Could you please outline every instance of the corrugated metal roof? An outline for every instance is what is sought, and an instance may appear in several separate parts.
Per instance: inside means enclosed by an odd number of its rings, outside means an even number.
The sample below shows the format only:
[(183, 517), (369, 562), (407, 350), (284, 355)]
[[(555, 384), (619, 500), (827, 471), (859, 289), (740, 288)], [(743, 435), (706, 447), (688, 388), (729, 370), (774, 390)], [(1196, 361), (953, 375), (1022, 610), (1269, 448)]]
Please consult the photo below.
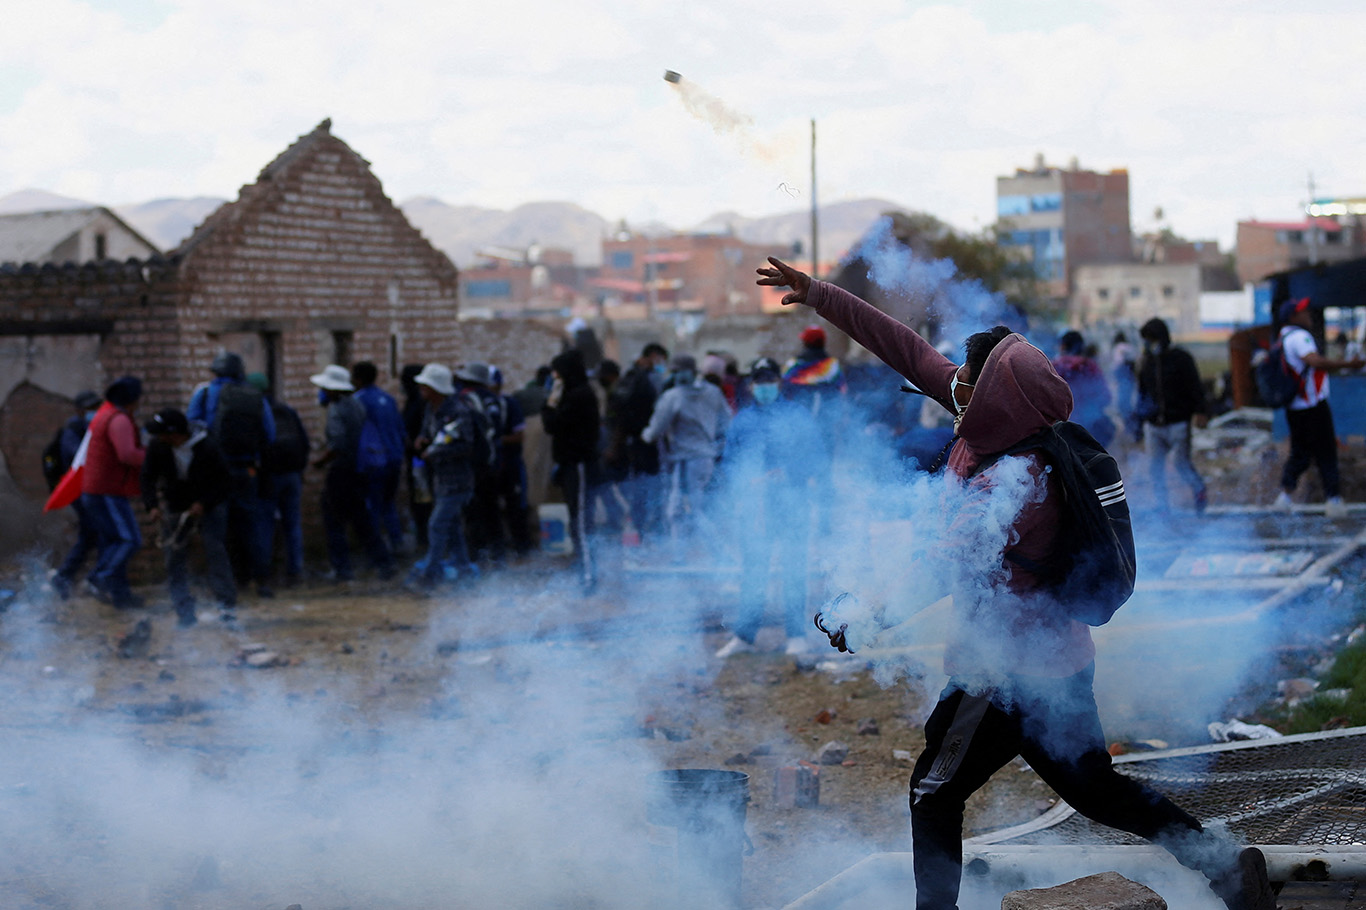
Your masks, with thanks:
[(46, 261), (55, 248), (91, 222), (102, 209), (98, 207), (17, 214), (0, 216), (0, 261), (21, 263)]

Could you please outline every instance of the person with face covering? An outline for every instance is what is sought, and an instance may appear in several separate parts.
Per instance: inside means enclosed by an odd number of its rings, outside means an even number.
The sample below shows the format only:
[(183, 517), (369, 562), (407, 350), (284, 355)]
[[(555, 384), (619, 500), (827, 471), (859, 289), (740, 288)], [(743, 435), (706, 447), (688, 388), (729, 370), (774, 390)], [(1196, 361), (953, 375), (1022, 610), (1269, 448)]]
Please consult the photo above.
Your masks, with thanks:
[(710, 481), (717, 461), (721, 456), (731, 413), (721, 389), (699, 377), (696, 359), (689, 355), (679, 355), (674, 358), (673, 385), (658, 398), (649, 423), (640, 435), (642, 441), (649, 444), (661, 441), (670, 484), (666, 506), (666, 514), (675, 546), (681, 546), (687, 530), (705, 523), (703, 503), (704, 492)]
[(820, 446), (820, 429), (806, 407), (784, 399), (779, 364), (771, 358), (761, 357), (750, 368), (750, 396), (729, 427), (721, 497), (729, 510), (733, 538), (741, 552), (740, 606), (731, 637), (715, 654), (719, 659), (752, 649), (764, 616), (771, 562), (775, 554), (779, 557), (783, 623), (787, 638), (786, 654), (797, 655), (808, 651), (806, 614), (810, 539), (813, 528), (814, 482), (817, 468), (813, 459), (793, 457), (793, 453), (812, 453)]
[(1139, 329), (1145, 347), (1137, 369), (1137, 392), (1136, 415), (1143, 423), (1143, 438), (1148, 459), (1154, 499), (1159, 511), (1167, 511), (1166, 467), (1168, 460), (1173, 461), (1177, 474), (1191, 490), (1196, 512), (1203, 513), (1208, 501), (1205, 483), (1190, 459), (1192, 426), (1203, 429), (1208, 423), (1208, 410), (1202, 385), (1193, 356), (1181, 348), (1174, 346), (1166, 322), (1159, 318), (1152, 318)]
[(597, 398), (590, 385), (582, 354), (578, 349), (569, 349), (551, 360), (554, 383), (541, 412), (543, 426), (552, 439), (552, 457), (555, 464), (554, 481), (561, 487), (569, 513), (571, 535), (582, 587), (586, 594), (596, 586), (596, 566), (591, 546), (589, 504), (592, 500), (592, 487), (597, 483), (599, 438), (601, 418)]
[[(917, 910), (955, 910), (962, 871), (962, 826), (966, 799), (1018, 754), (1067, 802), (1086, 817), (1157, 843), (1186, 865), (1208, 876), (1212, 890), (1233, 910), (1276, 910), (1261, 851), (1238, 846), (1203, 829), (1199, 822), (1167, 798), (1113, 769), (1093, 696), (1094, 648), (1088, 626), (1065, 615), (1029, 566), (1043, 563), (1053, 552), (1062, 515), (1061, 489), (1037, 450), (1001, 457), (1005, 450), (1070, 415), (1072, 394), (1043, 352), (1002, 325), (967, 338), (965, 363), (956, 365), (908, 327), (855, 296), (770, 258), (770, 267), (758, 269), (759, 285), (791, 288), (782, 303), (808, 305), (954, 414), (956, 438), (948, 454), (943, 510), (949, 517), (941, 543), (926, 562), (937, 578), (927, 578), (921, 598), (953, 593), (954, 622), (943, 655), (949, 681), (925, 724), (926, 745), (910, 778), (913, 858)], [(833, 647), (861, 649), (864, 639), (893, 622), (900, 605), (886, 604), (855, 626), (825, 623)], [(1026, 491), (1004, 524), (991, 516), (1016, 488)]]

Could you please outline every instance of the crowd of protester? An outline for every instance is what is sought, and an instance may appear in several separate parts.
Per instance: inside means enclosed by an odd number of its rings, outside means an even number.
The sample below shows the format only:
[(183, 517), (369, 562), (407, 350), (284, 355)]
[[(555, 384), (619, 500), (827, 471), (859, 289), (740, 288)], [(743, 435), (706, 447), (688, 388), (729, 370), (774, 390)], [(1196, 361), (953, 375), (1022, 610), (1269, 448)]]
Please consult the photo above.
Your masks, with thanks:
[[(135, 415), (142, 384), (132, 375), (115, 381), (102, 396), (86, 391), (45, 455), (44, 471), (53, 485), (84, 447), (76, 541), (51, 577), (55, 591), (69, 597), (87, 560), (96, 557), (83, 589), (119, 608), (141, 606), (127, 579), (127, 563), (142, 544), (144, 522), (163, 551), (170, 599), (183, 624), (194, 624), (197, 613), (188, 581), (187, 545), (197, 538), (204, 553), (204, 584), (221, 614), (231, 620), (242, 588), (264, 598), (304, 580), (304, 477), (312, 470), (321, 481), (317, 508), (325, 534), (328, 570), (316, 575), (343, 583), (355, 577), (351, 546), (358, 543), (375, 578), (396, 579), (418, 594), (466, 585), (533, 550), (539, 535), (528, 501), (529, 482), (549, 480), (566, 503), (576, 581), (588, 592), (600, 581), (602, 549), (639, 548), (662, 565), (739, 558), (742, 611), (724, 655), (752, 647), (775, 554), (790, 646), (801, 648), (809, 546), (792, 531), (828, 535), (835, 502), (833, 460), (849, 434), (875, 436), (916, 468), (933, 470), (956, 435), (951, 414), (874, 364), (846, 368), (826, 350), (825, 330), (812, 324), (800, 333), (800, 347), (785, 365), (766, 357), (743, 366), (722, 352), (672, 353), (659, 343), (648, 343), (624, 369), (593, 346), (571, 344), (518, 390), (505, 392), (501, 370), (484, 362), (410, 364), (401, 373), (399, 401), (379, 386), (375, 364), (331, 365), (310, 378), (326, 414), (321, 437), (310, 439), (299, 413), (275, 396), (264, 374), (246, 374), (241, 356), (224, 352), (210, 363), (210, 377), (181, 409), (165, 408), (140, 425)], [(1205, 484), (1190, 459), (1192, 427), (1202, 427), (1211, 410), (1191, 355), (1173, 344), (1166, 323), (1154, 318), (1140, 328), (1138, 354), (1123, 333), (1115, 336), (1103, 365), (1097, 346), (1075, 330), (1061, 335), (1052, 367), (1072, 389), (1073, 415), (1104, 447), (1144, 446), (1155, 509), (1167, 509), (1166, 467), (1173, 465), (1198, 513), (1208, 504)], [(530, 474), (523, 452), (528, 416), (539, 417), (549, 448), (548, 478)], [(1297, 477), (1310, 459), (1297, 447), (1285, 475)]]

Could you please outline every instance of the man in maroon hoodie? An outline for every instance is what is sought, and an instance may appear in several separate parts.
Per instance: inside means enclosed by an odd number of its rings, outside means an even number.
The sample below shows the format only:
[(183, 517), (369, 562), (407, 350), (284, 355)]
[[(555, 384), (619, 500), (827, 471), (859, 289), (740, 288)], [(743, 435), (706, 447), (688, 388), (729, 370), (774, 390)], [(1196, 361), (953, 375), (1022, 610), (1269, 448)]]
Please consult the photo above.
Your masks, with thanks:
[[(951, 516), (939, 562), (954, 597), (955, 621), (943, 657), (949, 681), (925, 725), (926, 745), (911, 778), (912, 837), (917, 910), (953, 910), (957, 905), (962, 863), (961, 837), (965, 801), (999, 769), (1020, 754), (1061, 797), (1086, 817), (1155, 842), (1210, 879), (1212, 889), (1234, 910), (1276, 910), (1261, 852), (1242, 848), (1203, 830), (1199, 822), (1162, 795), (1113, 770), (1092, 691), (1095, 651), (1087, 625), (1063, 615), (1044, 593), (1041, 579), (1021, 566), (1044, 563), (1055, 546), (1061, 510), (1060, 490), (1038, 454), (992, 459), (1024, 439), (1071, 415), (1072, 394), (1045, 354), (1002, 325), (967, 338), (965, 364), (955, 365), (908, 327), (851, 294), (769, 258), (772, 267), (759, 269), (759, 285), (791, 287), (782, 303), (808, 305), (954, 414), (956, 439), (949, 453), (946, 512)], [(1004, 580), (998, 585), (954, 571), (982, 552), (1002, 554), (1008, 544), (1020, 561), (998, 561), (988, 571)], [(1000, 500), (996, 483), (1029, 488), (1012, 520), (997, 528), (988, 513)], [(832, 644), (842, 650), (859, 646), (845, 637), (857, 630), (831, 629)], [(874, 628), (890, 623), (886, 615), (874, 615)]]
[(142, 390), (139, 378), (125, 376), (111, 384), (105, 393), (106, 407), (99, 410), (88, 427), (89, 440), (82, 478), (82, 503), (96, 531), (99, 551), (97, 563), (89, 578), (98, 596), (120, 609), (140, 607), (143, 600), (131, 591), (127, 577), (127, 563), (143, 542), (131, 501), (140, 493), (140, 474), (146, 456), (133, 415)]

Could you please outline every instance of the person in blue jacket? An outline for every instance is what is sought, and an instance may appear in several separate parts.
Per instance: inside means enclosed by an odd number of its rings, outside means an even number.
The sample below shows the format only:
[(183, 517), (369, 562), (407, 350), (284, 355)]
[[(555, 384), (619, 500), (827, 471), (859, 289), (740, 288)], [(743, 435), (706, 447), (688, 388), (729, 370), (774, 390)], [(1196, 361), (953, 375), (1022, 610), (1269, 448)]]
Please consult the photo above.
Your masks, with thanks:
[(366, 505), (387, 538), (394, 553), (406, 552), (403, 528), (397, 506), (397, 496), (405, 459), (407, 439), (403, 415), (394, 398), (375, 384), (379, 373), (373, 362), (361, 361), (351, 366), (351, 377), (355, 390), (352, 397), (361, 402), (366, 412), (366, 421), (373, 427), (368, 431), (378, 443), (372, 465), (363, 458), (358, 466), (362, 475)]

